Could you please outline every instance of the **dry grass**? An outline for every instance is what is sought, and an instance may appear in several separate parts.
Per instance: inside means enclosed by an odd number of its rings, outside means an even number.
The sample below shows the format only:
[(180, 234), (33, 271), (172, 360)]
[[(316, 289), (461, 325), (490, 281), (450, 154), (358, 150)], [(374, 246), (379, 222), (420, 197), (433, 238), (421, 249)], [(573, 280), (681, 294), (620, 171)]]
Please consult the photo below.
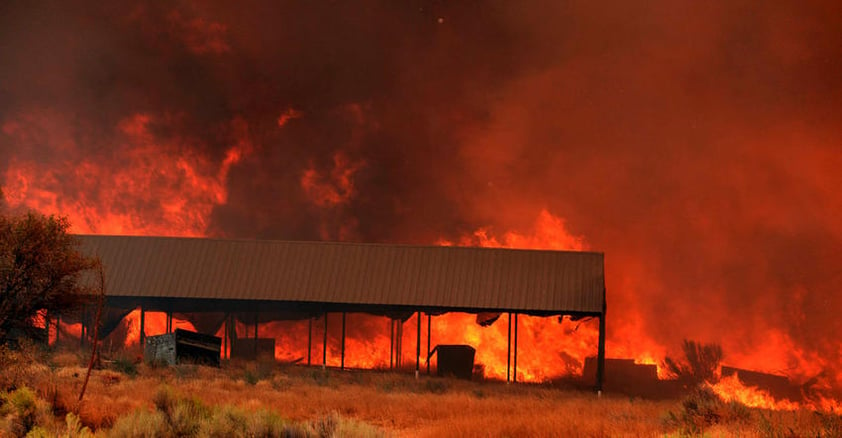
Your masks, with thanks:
[[(94, 371), (83, 403), (75, 403), (85, 371), (68, 352), (31, 362), (14, 373), (22, 380), (18, 384), (33, 388), (40, 398), (52, 406), (53, 422), (41, 426), (56, 433), (65, 429), (65, 413), (77, 412), (83, 426), (90, 427), (98, 435), (131, 436), (129, 432), (151, 422), (160, 421), (163, 410), (156, 406), (163, 390), (177, 404), (184, 399), (189, 412), (202, 416), (201, 430), (235, 431), (248, 427), (274, 427), (274, 423), (291, 425), (303, 435), (366, 436), (449, 436), (472, 437), (505, 436), (673, 436), (700, 431), (709, 436), (832, 436), (842, 423), (837, 416), (804, 412), (775, 412), (716, 406), (722, 412), (721, 419), (695, 430), (696, 413), (687, 411), (687, 404), (677, 400), (651, 401), (610, 394), (599, 398), (590, 392), (526, 385), (508, 385), (496, 382), (472, 382), (426, 377), (416, 380), (410, 375), (381, 372), (342, 371), (264, 363), (226, 365), (221, 369), (190, 365), (159, 369), (141, 364), (130, 371), (103, 369)], [(252, 418), (267, 417), (256, 423)]]

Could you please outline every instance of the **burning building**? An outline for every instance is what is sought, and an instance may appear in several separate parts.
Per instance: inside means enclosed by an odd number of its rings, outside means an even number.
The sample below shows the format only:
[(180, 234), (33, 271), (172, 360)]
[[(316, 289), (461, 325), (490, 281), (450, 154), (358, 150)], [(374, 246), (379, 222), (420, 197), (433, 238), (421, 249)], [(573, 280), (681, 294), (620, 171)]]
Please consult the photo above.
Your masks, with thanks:
[[(839, 117), (842, 98), (842, 13), (839, 2), (678, 2), (659, 0), (646, 8), (624, 2), (327, 2), (252, 2), (249, 8), (233, 2), (63, 2), (34, 0), (0, 5), (0, 207), (68, 217), (73, 233), (253, 239), (507, 246), (513, 248), (604, 251), (611, 256), (605, 280), (613, 310), (606, 341), (611, 355), (653, 365), (678, 351), (684, 338), (722, 344), (726, 362), (738, 368), (785, 375), (802, 386), (817, 375), (842, 388), (842, 349), (834, 333), (842, 332), (842, 268), (842, 161)], [(598, 339), (597, 321), (547, 318), (520, 313), (518, 379), (545, 380), (544, 368), (579, 374)], [(474, 314), (450, 313), (432, 318), (435, 343), (474, 345), (486, 371), (505, 379), (507, 318), (480, 329)], [(390, 343), (411, 358), (414, 333), (392, 336), (390, 317), (372, 320), (349, 312), (346, 362), (363, 367), (384, 366), (383, 361), (366, 362), (357, 351), (376, 351), (390, 366)], [(149, 306), (130, 310), (116, 330), (136, 343), (141, 318), (148, 333), (184, 328), (223, 335), (215, 324), (225, 316), (189, 321)], [(276, 358), (306, 361), (308, 351), (285, 354), (309, 336), (309, 320), (258, 321), (260, 333), (274, 333)], [(327, 318), (329, 347), (312, 351), (315, 360), (340, 363), (341, 314), (327, 311), (313, 321), (313, 337), (320, 338)], [(246, 313), (230, 322), (237, 340), (254, 338), (254, 318)], [(62, 323), (62, 336), (79, 336), (81, 327)], [(537, 354), (557, 347), (566, 354)]]
[(297, 346), (283, 342), (279, 347), (302, 352), (308, 364), (313, 364), (313, 322), (322, 319), (321, 364), (328, 365), (328, 315), (341, 315), (339, 368), (346, 368), (346, 327), (348, 314), (364, 314), (388, 318), (390, 322), (390, 367), (401, 364), (404, 321), (415, 316), (414, 362), (416, 374), (421, 370), (422, 314), (427, 317), (426, 358), (430, 356), (432, 327), (440, 316), (452, 312), (476, 314), (477, 323), (492, 324), (502, 313), (508, 313), (506, 375), (517, 381), (518, 334), (519, 316), (556, 317), (592, 318), (599, 319), (597, 388), (601, 388), (605, 348), (605, 296), (603, 254), (589, 252), (518, 250), (494, 248), (242, 240), (124, 236), (80, 235), (84, 253), (100, 257), (104, 265), (107, 290), (105, 327), (116, 328), (120, 320), (139, 308), (140, 339), (148, 332), (144, 326), (146, 312), (161, 312), (167, 315), (165, 332), (172, 332), (174, 317), (188, 322), (201, 333), (223, 333), (223, 354), (232, 357), (236, 351), (252, 349), (256, 358), (262, 340), (278, 332), (267, 328), (288, 321), (308, 321), (306, 336), (295, 336)]

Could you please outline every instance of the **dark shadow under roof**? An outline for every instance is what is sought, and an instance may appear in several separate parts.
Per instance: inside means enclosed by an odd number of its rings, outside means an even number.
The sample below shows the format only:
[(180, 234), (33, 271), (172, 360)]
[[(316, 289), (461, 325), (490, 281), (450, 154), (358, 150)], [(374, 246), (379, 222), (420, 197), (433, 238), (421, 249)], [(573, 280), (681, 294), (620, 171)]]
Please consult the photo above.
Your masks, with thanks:
[(157, 237), (80, 235), (82, 253), (99, 256), (104, 264), (108, 297), (304, 302), (379, 306), (562, 313), (602, 314), (605, 295), (603, 253), (483, 248), (318, 242), (274, 241)]

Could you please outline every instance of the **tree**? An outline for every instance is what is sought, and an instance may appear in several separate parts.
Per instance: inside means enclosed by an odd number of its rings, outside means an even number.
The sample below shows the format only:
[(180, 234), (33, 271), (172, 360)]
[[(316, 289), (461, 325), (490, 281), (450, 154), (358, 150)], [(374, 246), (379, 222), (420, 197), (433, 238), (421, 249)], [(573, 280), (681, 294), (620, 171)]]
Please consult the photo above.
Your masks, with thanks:
[(76, 238), (68, 233), (69, 223), (65, 218), (31, 213), (20, 216), (7, 215), (0, 211), (0, 339), (5, 339), (13, 332), (18, 331), (23, 334), (34, 337), (38, 331), (35, 325), (40, 311), (48, 315), (77, 310), (95, 295), (95, 291), (80, 284), (80, 276), (86, 271), (96, 267), (99, 260), (85, 256), (78, 251)]

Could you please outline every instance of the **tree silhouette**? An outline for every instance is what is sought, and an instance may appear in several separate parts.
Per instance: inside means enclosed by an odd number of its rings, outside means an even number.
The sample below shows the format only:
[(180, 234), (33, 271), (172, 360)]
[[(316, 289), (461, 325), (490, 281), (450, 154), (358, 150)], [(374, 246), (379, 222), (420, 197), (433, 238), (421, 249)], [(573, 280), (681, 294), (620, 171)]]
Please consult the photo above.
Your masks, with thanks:
[(689, 340), (684, 340), (682, 348), (684, 356), (684, 360), (680, 361), (666, 356), (664, 363), (668, 371), (675, 377), (684, 383), (685, 387), (695, 387), (700, 385), (705, 382), (714, 383), (718, 380), (718, 376), (719, 366), (723, 356), (722, 348), (717, 344), (704, 344)]
[(78, 251), (76, 238), (68, 233), (69, 222), (64, 218), (31, 213), (20, 216), (12, 216), (0, 211), (0, 339), (6, 339), (14, 332), (33, 337), (37, 337), (36, 323), (39, 313), (44, 312), (48, 315), (58, 312), (70, 312), (79, 308), (95, 295), (95, 291), (79, 286), (80, 274), (97, 266), (98, 260), (83, 255)]

